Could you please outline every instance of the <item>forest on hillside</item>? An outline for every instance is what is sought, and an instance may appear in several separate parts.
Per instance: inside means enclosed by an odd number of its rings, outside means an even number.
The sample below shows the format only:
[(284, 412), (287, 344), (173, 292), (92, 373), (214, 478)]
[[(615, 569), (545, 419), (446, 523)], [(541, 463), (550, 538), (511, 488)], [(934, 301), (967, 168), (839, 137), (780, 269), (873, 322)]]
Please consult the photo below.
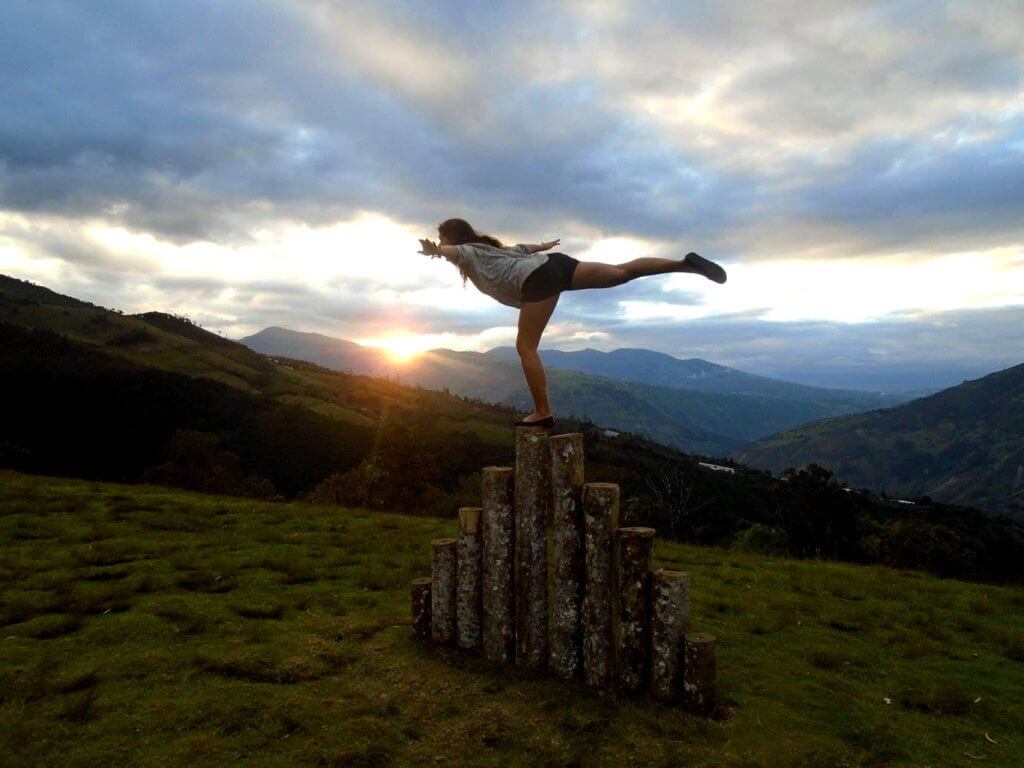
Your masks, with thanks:
[[(453, 516), (459, 506), (479, 504), (480, 467), (513, 463), (511, 428), (506, 443), (482, 439), (477, 425), (442, 419), (437, 404), (449, 401), (452, 413), (467, 406), (465, 399), (434, 393), (431, 408), (394, 413), (384, 408), (371, 426), (340, 421), (302, 407), (238, 389), (213, 380), (142, 366), (53, 332), (0, 323), (0, 380), (13, 408), (0, 425), (0, 465), (27, 472), (126, 482), (152, 482), (206, 492), (263, 498), (301, 499), (421, 515)], [(777, 476), (735, 465), (733, 474), (702, 468), (698, 459), (627, 433), (611, 437), (589, 422), (563, 422), (562, 428), (586, 435), (587, 481), (617, 481), (623, 488), (623, 524), (652, 525), (662, 535), (679, 541), (739, 547), (765, 553), (887, 564), (895, 567), (924, 569), (941, 575), (1000, 581), (1022, 581), (1024, 527), (970, 508), (939, 504), (923, 497), (908, 505), (840, 486), (826, 469), (815, 466)]]

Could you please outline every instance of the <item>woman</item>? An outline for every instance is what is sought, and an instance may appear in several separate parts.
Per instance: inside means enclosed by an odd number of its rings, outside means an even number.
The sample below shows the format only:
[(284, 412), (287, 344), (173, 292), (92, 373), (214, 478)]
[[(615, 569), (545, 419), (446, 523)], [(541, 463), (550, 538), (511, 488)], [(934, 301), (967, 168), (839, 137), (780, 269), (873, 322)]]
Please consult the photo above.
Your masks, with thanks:
[(535, 406), (534, 411), (515, 425), (551, 428), (554, 424), (547, 395), (546, 376), (537, 350), (541, 336), (562, 291), (613, 287), (643, 276), (677, 272), (693, 272), (718, 283), (726, 283), (726, 273), (722, 267), (691, 252), (681, 260), (651, 257), (638, 258), (618, 265), (580, 261), (561, 252), (541, 253), (558, 245), (559, 240), (533, 245), (523, 244), (507, 247), (494, 237), (479, 233), (464, 219), (452, 218), (438, 225), (439, 243), (420, 238), (422, 254), (446, 258), (458, 267), (465, 281), (470, 279), (479, 290), (506, 305), (520, 309), (516, 347)]

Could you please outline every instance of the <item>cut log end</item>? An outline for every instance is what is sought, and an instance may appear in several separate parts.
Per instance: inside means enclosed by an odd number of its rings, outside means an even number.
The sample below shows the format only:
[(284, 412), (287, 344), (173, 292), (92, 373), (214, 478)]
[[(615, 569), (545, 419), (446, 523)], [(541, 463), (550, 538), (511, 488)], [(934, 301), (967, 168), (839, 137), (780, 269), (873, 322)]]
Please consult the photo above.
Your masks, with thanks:
[(432, 600), (431, 595), (432, 577), (422, 577), (411, 580), (412, 607), (412, 619), (414, 634), (421, 639), (428, 639), (432, 636), (431, 605)]
[(654, 699), (667, 703), (679, 703), (683, 701), (684, 645), (684, 636), (688, 629), (690, 606), (690, 573), (665, 569), (657, 569), (651, 575), (651, 695)]
[(717, 705), (717, 667), (715, 654), (718, 640), (712, 635), (704, 633), (686, 634), (685, 641), (684, 704), (689, 711), (705, 716), (712, 715)]
[(614, 624), (619, 688), (623, 693), (637, 694), (647, 689), (649, 682), (650, 660), (650, 564), (655, 532), (651, 527), (624, 527), (617, 530), (618, 598), (619, 614)]
[(479, 531), (482, 511), (482, 507), (463, 507), (458, 510), (459, 528), (460, 534), (475, 534)]
[(440, 644), (453, 644), (455, 640), (457, 615), (456, 596), (457, 568), (457, 540), (453, 538), (440, 538), (432, 541), (433, 551), (432, 573), (433, 583), (431, 594), (432, 629), (431, 634), (433, 641)]
[(548, 643), (547, 560), (546, 531), (550, 513), (551, 495), (551, 460), (547, 433), (544, 428), (528, 427), (516, 427), (516, 469), (514, 477), (516, 592), (516, 658), (519, 665), (532, 671), (542, 671), (548, 660)]

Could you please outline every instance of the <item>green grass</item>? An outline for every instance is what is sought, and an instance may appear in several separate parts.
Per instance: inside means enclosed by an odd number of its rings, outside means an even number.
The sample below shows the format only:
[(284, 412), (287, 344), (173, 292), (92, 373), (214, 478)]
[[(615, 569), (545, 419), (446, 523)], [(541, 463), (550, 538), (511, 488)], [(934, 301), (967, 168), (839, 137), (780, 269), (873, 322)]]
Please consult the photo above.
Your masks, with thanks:
[(429, 572), (430, 538), (452, 534), (455, 522), (306, 505), (257, 503), (142, 486), (124, 486), (0, 473), (0, 753), (4, 765), (288, 766), (509, 765), (883, 766), (1017, 765), (1024, 750), (1024, 590), (940, 580), (917, 573), (780, 559), (658, 542), (656, 563), (692, 572), (694, 628), (718, 635), (722, 717), (709, 721), (645, 701), (619, 701), (449, 652), (424, 647), (409, 637), (409, 580)]

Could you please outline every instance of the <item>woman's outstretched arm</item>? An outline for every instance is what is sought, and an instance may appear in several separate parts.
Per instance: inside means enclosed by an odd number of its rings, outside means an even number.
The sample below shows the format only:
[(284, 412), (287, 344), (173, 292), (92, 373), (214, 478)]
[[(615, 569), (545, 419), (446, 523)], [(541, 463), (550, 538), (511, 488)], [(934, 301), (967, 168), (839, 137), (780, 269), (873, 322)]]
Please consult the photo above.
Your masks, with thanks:
[(439, 255), (451, 261), (457, 261), (459, 256), (459, 252), (456, 246), (440, 246), (430, 240), (424, 239), (420, 239), (421, 249), (419, 253), (427, 255)]
[(547, 250), (559, 244), (560, 239), (555, 239), (557, 240), (542, 243), (538, 245), (536, 244), (528, 244), (527, 247), (534, 253), (541, 251)]

